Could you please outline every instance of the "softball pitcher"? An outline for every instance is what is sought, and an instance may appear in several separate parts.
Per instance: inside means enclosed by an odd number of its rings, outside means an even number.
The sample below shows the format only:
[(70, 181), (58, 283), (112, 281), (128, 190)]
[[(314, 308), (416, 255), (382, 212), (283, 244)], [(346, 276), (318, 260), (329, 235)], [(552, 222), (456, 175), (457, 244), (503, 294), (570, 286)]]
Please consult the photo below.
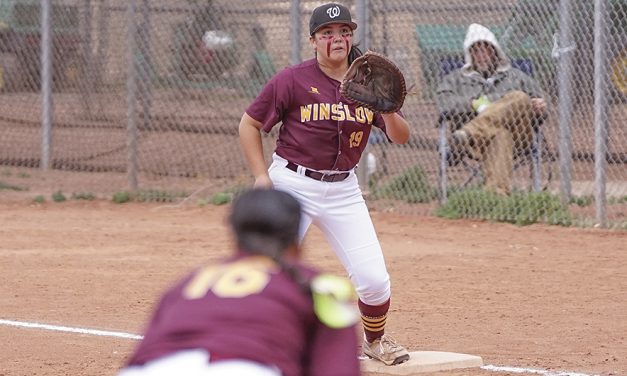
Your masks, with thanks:
[[(259, 95), (246, 110), (239, 125), (240, 142), (258, 187), (274, 187), (291, 193), (300, 201), (304, 212), (299, 231), (301, 241), (312, 223), (320, 228), (346, 270), (357, 291), (364, 332), (363, 350), (365, 355), (389, 365), (399, 364), (410, 359), (407, 350), (384, 332), (391, 297), (390, 281), (381, 247), (355, 174), (355, 168), (365, 148), (372, 126), (382, 129), (391, 141), (400, 144), (407, 142), (409, 135), (409, 125), (399, 113), (378, 114), (343, 97), (340, 92), (340, 84), (352, 61), (362, 54), (353, 43), (353, 33), (357, 26), (352, 20), (349, 10), (341, 4), (330, 3), (314, 9), (310, 22), (310, 45), (316, 57), (300, 64), (286, 68), (269, 80)], [(260, 131), (269, 132), (277, 123), (281, 123), (277, 144), (269, 170), (264, 158)]]

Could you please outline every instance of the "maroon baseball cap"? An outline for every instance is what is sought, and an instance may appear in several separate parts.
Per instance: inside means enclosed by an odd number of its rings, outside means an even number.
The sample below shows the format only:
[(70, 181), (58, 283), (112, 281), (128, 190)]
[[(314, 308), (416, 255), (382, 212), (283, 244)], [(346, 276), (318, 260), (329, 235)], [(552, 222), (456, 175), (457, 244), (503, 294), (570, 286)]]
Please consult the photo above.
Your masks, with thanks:
[(348, 8), (340, 4), (334, 3), (329, 3), (315, 8), (310, 19), (309, 25), (310, 29), (310, 35), (312, 35), (320, 28), (329, 24), (338, 23), (346, 24), (350, 26), (353, 31), (357, 28), (357, 24), (353, 22)]

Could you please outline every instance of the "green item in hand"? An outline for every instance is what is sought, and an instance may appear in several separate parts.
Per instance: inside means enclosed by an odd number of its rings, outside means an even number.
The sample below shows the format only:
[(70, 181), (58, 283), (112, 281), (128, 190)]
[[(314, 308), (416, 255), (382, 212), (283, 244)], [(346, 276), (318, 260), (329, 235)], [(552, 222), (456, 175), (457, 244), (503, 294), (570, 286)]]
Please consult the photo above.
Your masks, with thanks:
[(478, 113), (480, 113), (484, 111), (491, 103), (485, 95), (483, 95), (478, 98), (473, 100), (472, 102), (472, 106), (474, 110)]

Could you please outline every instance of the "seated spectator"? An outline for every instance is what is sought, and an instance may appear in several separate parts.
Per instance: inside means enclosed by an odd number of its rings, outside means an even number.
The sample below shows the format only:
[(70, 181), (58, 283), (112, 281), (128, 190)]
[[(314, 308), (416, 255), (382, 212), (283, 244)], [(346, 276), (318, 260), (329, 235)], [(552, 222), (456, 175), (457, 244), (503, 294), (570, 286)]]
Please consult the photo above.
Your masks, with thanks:
[(463, 44), (465, 59), (464, 67), (445, 76), (437, 89), (436, 98), (439, 111), (445, 113), (457, 124), (450, 141), (449, 165), (456, 165), (463, 157), (468, 156), (479, 161), (482, 165), (486, 189), (502, 195), (509, 195), (512, 188), (513, 164), (515, 152), (524, 151), (530, 147), (533, 136), (533, 124), (536, 116), (541, 117), (546, 116), (547, 106), (539, 85), (530, 76), (511, 66), (509, 58), (505, 55), (493, 33), (484, 26), (477, 24), (470, 24)]

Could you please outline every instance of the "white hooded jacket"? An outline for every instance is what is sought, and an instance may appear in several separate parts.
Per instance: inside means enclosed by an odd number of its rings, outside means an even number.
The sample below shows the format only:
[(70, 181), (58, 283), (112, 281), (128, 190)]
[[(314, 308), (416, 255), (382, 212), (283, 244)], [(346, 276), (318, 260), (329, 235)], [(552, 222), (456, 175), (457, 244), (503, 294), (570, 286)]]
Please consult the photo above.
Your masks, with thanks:
[(496, 52), (499, 59), (499, 63), (497, 67), (497, 71), (504, 71), (511, 68), (510, 60), (503, 51), (498, 42), (494, 34), (487, 28), (479, 24), (473, 23), (468, 28), (463, 45), (464, 51), (465, 63), (462, 69), (467, 73), (470, 73), (472, 66), (472, 60), (470, 52), (470, 47), (477, 42), (486, 42), (494, 46)]
[[(532, 98), (543, 98), (542, 90), (535, 80), (520, 70), (512, 66), (509, 59), (502, 49), (493, 33), (484, 26), (477, 24), (470, 24), (463, 44), (465, 59), (465, 63), (462, 68), (450, 73), (443, 78), (436, 91), (436, 102), (441, 113), (456, 114), (476, 114), (471, 104), (472, 100), (484, 95), (491, 101), (496, 101), (509, 92), (517, 90), (525, 92)], [(496, 70), (489, 78), (473, 69), (470, 53), (470, 48), (475, 42), (484, 41), (493, 45), (499, 59), (499, 63)]]

